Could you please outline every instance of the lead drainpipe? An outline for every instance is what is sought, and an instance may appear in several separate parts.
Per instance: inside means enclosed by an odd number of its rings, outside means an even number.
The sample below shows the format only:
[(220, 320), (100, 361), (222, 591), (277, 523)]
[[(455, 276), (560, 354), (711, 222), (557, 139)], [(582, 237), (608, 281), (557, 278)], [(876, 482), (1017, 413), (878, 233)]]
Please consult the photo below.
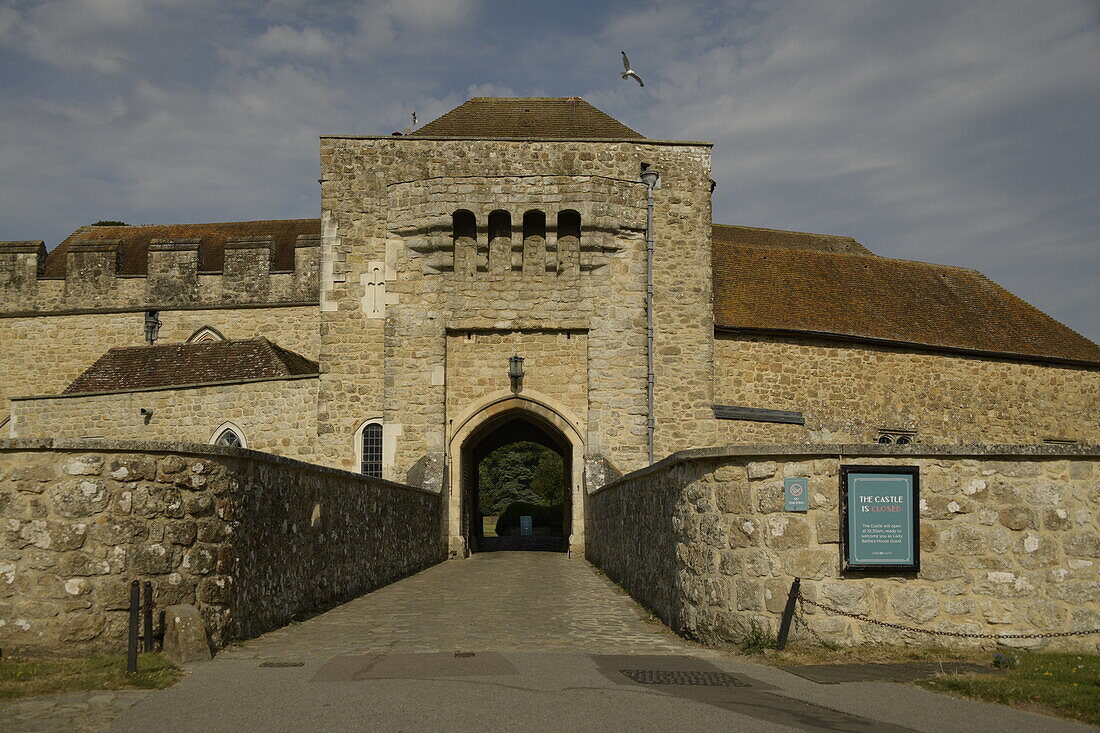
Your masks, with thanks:
[(647, 261), (646, 276), (647, 280), (646, 295), (647, 343), (647, 447), (649, 464), (654, 464), (655, 426), (655, 408), (654, 329), (654, 254), (655, 250), (654, 235), (654, 189), (659, 180), (659, 174), (654, 168), (646, 167), (641, 173), (641, 177), (647, 188), (647, 222), (646, 235)]

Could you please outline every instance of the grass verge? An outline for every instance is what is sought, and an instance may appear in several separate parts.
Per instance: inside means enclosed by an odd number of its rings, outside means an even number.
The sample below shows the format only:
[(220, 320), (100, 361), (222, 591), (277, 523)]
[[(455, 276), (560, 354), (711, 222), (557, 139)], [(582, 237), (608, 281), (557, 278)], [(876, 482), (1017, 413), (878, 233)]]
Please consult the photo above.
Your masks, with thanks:
[(159, 654), (153, 653), (139, 655), (138, 670), (135, 674), (126, 674), (126, 655), (122, 654), (94, 655), (78, 658), (53, 658), (7, 659), (0, 660), (0, 699), (11, 699), (66, 692), (129, 689), (162, 689), (176, 682), (183, 675), (179, 669)]
[(979, 675), (946, 675), (919, 681), (915, 683), (930, 690), (1044, 712), (1100, 726), (1100, 656), (1081, 654), (1055, 653), (1021, 653), (1016, 667), (1008, 668), (1005, 674), (994, 677)]

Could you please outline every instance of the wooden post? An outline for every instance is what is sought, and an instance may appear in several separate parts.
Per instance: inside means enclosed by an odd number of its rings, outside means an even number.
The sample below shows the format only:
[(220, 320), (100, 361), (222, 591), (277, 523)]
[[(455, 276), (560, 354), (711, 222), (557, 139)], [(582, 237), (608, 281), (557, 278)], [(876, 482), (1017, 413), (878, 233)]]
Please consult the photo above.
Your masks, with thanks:
[(793, 581), (790, 589), (787, 601), (782, 617), (777, 642), (777, 649), (782, 650), (785, 648), (794, 614), (797, 600), (800, 588), (800, 579), (796, 577)]

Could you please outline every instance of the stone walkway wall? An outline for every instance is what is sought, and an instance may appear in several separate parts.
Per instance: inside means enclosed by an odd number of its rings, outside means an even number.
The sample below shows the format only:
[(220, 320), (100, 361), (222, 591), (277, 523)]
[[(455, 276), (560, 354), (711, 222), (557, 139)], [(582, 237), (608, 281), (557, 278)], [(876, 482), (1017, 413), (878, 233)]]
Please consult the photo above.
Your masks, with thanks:
[(247, 450), (210, 446), (141, 442), (0, 440), (0, 645), (5, 651), (118, 650), (125, 647), (130, 580), (153, 581), (157, 607), (190, 602), (200, 609), (215, 648), (284, 625), (296, 617), (323, 610), (429, 566), (445, 558), (440, 496), (431, 492)]
[[(705, 641), (735, 641), (754, 626), (775, 632), (793, 577), (801, 577), (804, 596), (850, 612), (922, 629), (1005, 634), (1100, 628), (1100, 463), (1096, 446), (896, 447), (897, 446), (756, 446), (683, 452), (609, 484), (589, 496), (588, 553), (590, 560), (678, 631)], [(845, 572), (841, 570), (839, 471), (840, 465), (917, 465), (920, 469), (920, 572), (911, 573)], [(806, 607), (806, 623), (819, 640), (843, 644), (887, 642), (933, 644), (989, 643), (897, 631)], [(809, 477), (810, 511), (784, 512), (784, 477)], [(1014, 640), (1011, 645), (1099, 650), (1100, 635), (1050, 640)], [(798, 625), (793, 633), (808, 640), (812, 633)]]

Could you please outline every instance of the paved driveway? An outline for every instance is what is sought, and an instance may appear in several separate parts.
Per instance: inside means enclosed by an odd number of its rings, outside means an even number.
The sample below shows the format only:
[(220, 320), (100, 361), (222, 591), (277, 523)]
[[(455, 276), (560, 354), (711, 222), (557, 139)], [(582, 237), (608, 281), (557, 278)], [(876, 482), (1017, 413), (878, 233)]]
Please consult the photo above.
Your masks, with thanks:
[(824, 685), (684, 642), (658, 623), (648, 621), (637, 606), (586, 562), (551, 553), (492, 553), (444, 563), (308, 620), (271, 633), (219, 654), (215, 661), (194, 665), (187, 677), (173, 688), (147, 696), (120, 717), (112, 730), (121, 731), (484, 731), (766, 731), (821, 730), (887, 733), (894, 731), (1074, 731), (1088, 728), (991, 705), (951, 699), (912, 686), (877, 682)]

